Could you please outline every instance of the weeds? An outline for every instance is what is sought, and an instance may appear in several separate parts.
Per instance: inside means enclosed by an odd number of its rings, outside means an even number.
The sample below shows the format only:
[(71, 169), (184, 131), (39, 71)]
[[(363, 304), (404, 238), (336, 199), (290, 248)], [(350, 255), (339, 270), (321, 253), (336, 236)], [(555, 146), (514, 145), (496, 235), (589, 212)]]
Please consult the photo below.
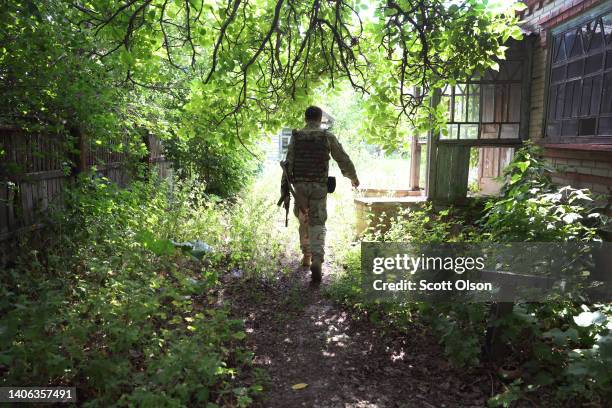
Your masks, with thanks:
[[(328, 292), (332, 298), (382, 324), (401, 329), (414, 325), (416, 321), (425, 322), (438, 336), (450, 360), (457, 366), (471, 366), (479, 364), (488, 325), (500, 327), (509, 350), (508, 361), (518, 363), (523, 374), (488, 402), (492, 406), (508, 406), (518, 399), (530, 399), (528, 394), (544, 387), (554, 391), (558, 400), (585, 401), (604, 401), (612, 396), (612, 378), (608, 367), (612, 360), (612, 315), (609, 305), (585, 304), (585, 293), (573, 293), (566, 298), (542, 303), (518, 303), (511, 314), (496, 320), (489, 314), (489, 305), (484, 303), (443, 305), (420, 302), (398, 304), (366, 301), (361, 290), (361, 269), (359, 248), (355, 248), (342, 259), (343, 271), (334, 278)], [(586, 190), (553, 186), (548, 175), (549, 171), (532, 145), (519, 151), (505, 173), (505, 183), (501, 197), (488, 199), (483, 208), (476, 207), (461, 211), (454, 209), (437, 210), (428, 205), (421, 209), (403, 211), (393, 218), (388, 228), (380, 226), (371, 229), (364, 239), (378, 241), (427, 243), (492, 241), (497, 242), (535, 241), (540, 242), (589, 242), (600, 239), (597, 231), (608, 220), (596, 209), (592, 195)]]
[[(84, 179), (67, 194), (66, 209), (55, 213), (46, 249), (25, 251), (0, 277), (0, 369), (3, 385), (75, 385), (85, 406), (148, 406), (221, 405), (246, 406), (261, 390), (261, 384), (243, 385), (250, 372), (251, 354), (244, 349), (242, 321), (232, 319), (225, 308), (216, 304), (216, 295), (220, 274), (230, 269), (264, 269), (275, 261), (269, 257), (280, 245), (260, 223), (271, 209), (258, 202), (242, 197), (233, 206), (206, 195), (197, 183), (168, 183), (157, 180), (133, 183), (129, 190), (120, 189), (104, 179)], [(200, 261), (177, 250), (171, 242), (197, 240), (205, 242), (213, 249)]]

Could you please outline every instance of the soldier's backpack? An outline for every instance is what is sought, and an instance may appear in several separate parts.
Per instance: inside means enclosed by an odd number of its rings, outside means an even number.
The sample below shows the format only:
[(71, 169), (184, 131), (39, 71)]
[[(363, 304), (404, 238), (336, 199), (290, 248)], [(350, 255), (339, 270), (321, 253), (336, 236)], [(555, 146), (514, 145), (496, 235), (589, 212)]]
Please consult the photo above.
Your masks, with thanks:
[(328, 171), (330, 156), (330, 148), (328, 139), (324, 129), (308, 131), (294, 129), (292, 132), (295, 156), (294, 156), (292, 172), (293, 182), (315, 182), (328, 183)]

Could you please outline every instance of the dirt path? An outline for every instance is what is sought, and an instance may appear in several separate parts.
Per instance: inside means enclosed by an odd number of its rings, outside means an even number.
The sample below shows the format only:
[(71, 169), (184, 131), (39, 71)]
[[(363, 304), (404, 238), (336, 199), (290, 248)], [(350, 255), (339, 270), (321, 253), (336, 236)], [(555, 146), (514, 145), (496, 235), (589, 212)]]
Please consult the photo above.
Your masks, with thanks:
[[(273, 283), (244, 283), (230, 290), (232, 307), (237, 315), (248, 316), (246, 324), (248, 346), (255, 352), (255, 365), (264, 369), (270, 377), (263, 400), (258, 402), (259, 406), (273, 407), (484, 407), (491, 394), (492, 378), (483, 370), (459, 371), (450, 367), (435, 337), (418, 327), (408, 334), (386, 333), (367, 321), (352, 319), (350, 315), (323, 295), (325, 279), (321, 288), (310, 288), (308, 271), (295, 265), (289, 275), (279, 275)], [(305, 389), (293, 390), (291, 386), (300, 383), (309, 384)]]

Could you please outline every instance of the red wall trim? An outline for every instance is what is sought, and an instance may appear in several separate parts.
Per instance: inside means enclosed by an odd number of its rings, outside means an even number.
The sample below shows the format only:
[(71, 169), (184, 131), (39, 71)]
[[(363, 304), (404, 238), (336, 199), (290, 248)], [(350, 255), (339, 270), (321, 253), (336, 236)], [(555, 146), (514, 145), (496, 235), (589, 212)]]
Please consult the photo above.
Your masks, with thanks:
[[(552, 10), (545, 12), (539, 11), (554, 1), (548, 0), (527, 0), (525, 4), (529, 7), (518, 14), (520, 19), (526, 21), (530, 30), (540, 34), (540, 46), (547, 49), (547, 38), (546, 31), (583, 12), (600, 3), (601, 0), (564, 0), (559, 7), (553, 6)], [(533, 14), (540, 12), (540, 15), (533, 16)]]
[(555, 173), (555, 176), (574, 182), (591, 183), (609, 186), (612, 186), (612, 178), (594, 175), (585, 174), (573, 172), (560, 172)]
[(572, 145), (574, 148), (565, 147), (561, 148), (554, 145), (543, 145), (544, 149), (543, 156), (547, 158), (558, 158), (569, 159), (586, 160), (590, 161), (612, 163), (612, 145)]
[(562, 7), (557, 15), (551, 15), (546, 19), (539, 22), (543, 29), (549, 29), (561, 23), (566, 20), (571, 18), (580, 13), (597, 4), (601, 0), (584, 0), (581, 2), (567, 0), (566, 3), (568, 7), (564, 9), (562, 5)]

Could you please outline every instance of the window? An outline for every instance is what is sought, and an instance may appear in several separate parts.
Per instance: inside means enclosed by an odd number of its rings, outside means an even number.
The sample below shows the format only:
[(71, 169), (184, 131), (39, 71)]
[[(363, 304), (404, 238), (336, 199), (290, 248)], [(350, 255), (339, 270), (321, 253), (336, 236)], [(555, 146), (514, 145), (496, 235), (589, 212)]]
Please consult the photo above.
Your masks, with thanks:
[(521, 97), (523, 81), (524, 61), (527, 60), (524, 42), (510, 42), (505, 60), (498, 61), (499, 65), (499, 71), (489, 70), (483, 75), (476, 75), (466, 83), (454, 85), (447, 85), (441, 94), (441, 102), (447, 110), (447, 126), (440, 136), (440, 141), (463, 140), (473, 140), (473, 144), (478, 144), (478, 140), (489, 139), (519, 141), (521, 110), (526, 107), (521, 105)]
[(552, 139), (612, 137), (612, 11), (589, 20), (576, 27), (552, 35), (552, 48), (548, 95), (548, 107), (546, 123), (546, 136)]

